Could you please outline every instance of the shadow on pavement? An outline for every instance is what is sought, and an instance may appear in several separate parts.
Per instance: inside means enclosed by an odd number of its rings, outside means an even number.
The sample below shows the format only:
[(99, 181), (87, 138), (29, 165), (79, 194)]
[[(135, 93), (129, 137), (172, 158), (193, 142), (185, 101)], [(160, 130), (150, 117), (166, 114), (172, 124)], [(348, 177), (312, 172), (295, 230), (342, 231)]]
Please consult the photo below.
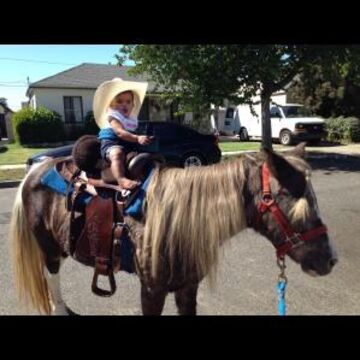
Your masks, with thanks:
[(311, 166), (313, 170), (324, 170), (326, 175), (330, 175), (337, 172), (360, 172), (360, 156), (353, 156), (349, 155), (343, 156), (339, 156), (339, 154), (327, 154), (327, 157), (323, 158), (308, 158), (307, 161)]

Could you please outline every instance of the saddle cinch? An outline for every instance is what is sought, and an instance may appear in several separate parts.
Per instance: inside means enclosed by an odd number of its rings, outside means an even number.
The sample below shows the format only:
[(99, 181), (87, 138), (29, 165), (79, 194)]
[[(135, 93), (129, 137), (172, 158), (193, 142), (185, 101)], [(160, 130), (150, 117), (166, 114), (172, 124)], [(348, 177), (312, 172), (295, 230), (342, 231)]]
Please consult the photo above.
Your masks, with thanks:
[[(92, 283), (92, 291), (99, 296), (111, 296), (116, 290), (115, 273), (121, 270), (134, 273), (133, 255), (133, 247), (129, 238), (128, 228), (124, 220), (124, 212), (137, 196), (141, 188), (139, 187), (126, 194), (120, 189), (110, 170), (109, 163), (100, 158), (100, 142), (96, 136), (85, 135), (74, 144), (72, 156), (58, 162), (55, 166), (57, 171), (68, 183), (67, 200), (67, 209), (71, 212), (70, 229), (70, 253), (73, 258), (84, 264), (95, 268)], [(145, 153), (128, 153), (126, 163), (126, 177), (142, 182), (149, 174), (156, 164), (163, 164), (164, 160), (160, 155)], [(99, 274), (108, 277), (110, 290), (101, 289), (98, 285)], [(84, 195), (89, 200), (84, 202)]]

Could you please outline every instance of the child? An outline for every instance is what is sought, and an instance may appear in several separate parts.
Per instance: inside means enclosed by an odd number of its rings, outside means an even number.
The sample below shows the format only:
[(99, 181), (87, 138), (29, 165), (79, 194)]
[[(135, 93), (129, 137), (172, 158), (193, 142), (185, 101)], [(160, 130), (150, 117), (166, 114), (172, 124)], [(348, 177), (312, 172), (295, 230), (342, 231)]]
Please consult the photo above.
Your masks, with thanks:
[(137, 128), (138, 124), (137, 117), (146, 92), (147, 83), (131, 82), (116, 78), (112, 80), (102, 83), (95, 92), (94, 101), (94, 114), (96, 122), (101, 129), (98, 136), (101, 141), (101, 156), (105, 159), (111, 161), (111, 170), (120, 187), (123, 189), (131, 190), (140, 184), (125, 177), (125, 155), (131, 151), (139, 151), (138, 145), (148, 145), (151, 141), (153, 137), (142, 135), (137, 135), (133, 133)]

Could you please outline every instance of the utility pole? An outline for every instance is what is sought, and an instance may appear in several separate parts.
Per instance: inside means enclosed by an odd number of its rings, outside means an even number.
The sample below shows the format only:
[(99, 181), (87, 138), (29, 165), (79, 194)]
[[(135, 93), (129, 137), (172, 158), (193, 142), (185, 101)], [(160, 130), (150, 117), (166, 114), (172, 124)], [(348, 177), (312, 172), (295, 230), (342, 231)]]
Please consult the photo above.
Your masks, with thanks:
[[(28, 75), (27, 77), (27, 88), (29, 88), (30, 84), (30, 79)], [(29, 107), (30, 105), (30, 96), (28, 96), (27, 106)]]

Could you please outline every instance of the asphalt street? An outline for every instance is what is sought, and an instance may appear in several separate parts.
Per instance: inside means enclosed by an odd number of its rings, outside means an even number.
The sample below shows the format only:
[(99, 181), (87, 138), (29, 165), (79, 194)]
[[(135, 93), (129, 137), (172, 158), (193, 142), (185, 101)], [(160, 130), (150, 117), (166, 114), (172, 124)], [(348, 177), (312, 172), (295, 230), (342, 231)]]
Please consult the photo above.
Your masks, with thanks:
[[(323, 159), (311, 160), (313, 171), (312, 181), (323, 219), (336, 246), (339, 258), (339, 262), (329, 276), (313, 278), (302, 272), (299, 266), (287, 259), (287, 309), (289, 315), (360, 315), (360, 238), (360, 157), (354, 157), (347, 160), (341, 159)], [(276, 291), (276, 284), (278, 272), (274, 249), (268, 241), (250, 230), (246, 230), (232, 239), (229, 246), (224, 247), (224, 252), (221, 260), (216, 288), (211, 289), (205, 280), (200, 287), (198, 297), (198, 315), (276, 315), (277, 302)], [(93, 270), (70, 259), (64, 263), (61, 273), (61, 285), (65, 301), (71, 309), (77, 313), (87, 315), (141, 315), (139, 282), (136, 276), (123, 273), (116, 275), (118, 288), (116, 294), (110, 298), (100, 298), (92, 294), (90, 288)], [(14, 315), (35, 314), (19, 306), (16, 300), (10, 264), (8, 232), (12, 205), (16, 189), (0, 189), (0, 315)], [(171, 293), (166, 300), (164, 315), (176, 315), (174, 298)]]

